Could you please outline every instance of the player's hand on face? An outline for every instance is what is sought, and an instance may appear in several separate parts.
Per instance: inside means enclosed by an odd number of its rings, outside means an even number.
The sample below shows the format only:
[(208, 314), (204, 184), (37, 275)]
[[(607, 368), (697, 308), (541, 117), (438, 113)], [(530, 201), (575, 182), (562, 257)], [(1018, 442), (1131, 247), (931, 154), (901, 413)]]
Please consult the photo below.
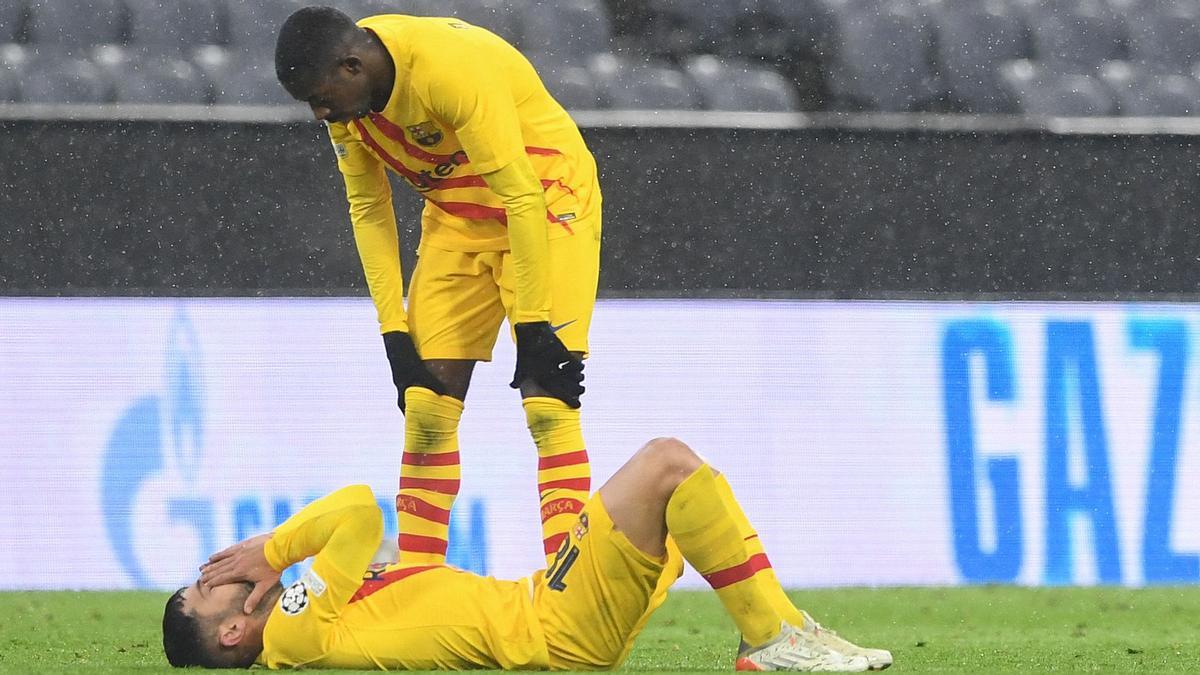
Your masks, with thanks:
[(580, 396), (585, 392), (582, 360), (568, 350), (551, 328), (549, 322), (532, 322), (515, 324), (517, 355), (514, 377), (509, 386), (518, 389), (525, 380), (531, 380), (544, 389), (552, 396), (562, 401), (572, 408), (580, 408)]
[(393, 380), (398, 392), (398, 407), (405, 412), (405, 390), (411, 386), (421, 386), (443, 396), (446, 392), (444, 385), (428, 370), (419, 356), (409, 333), (397, 331), (382, 334)]
[(273, 536), (268, 533), (247, 539), (214, 554), (201, 567), (200, 583), (209, 587), (232, 583), (249, 582), (254, 584), (254, 588), (245, 602), (243, 610), (248, 614), (252, 613), (269, 590), (280, 581), (281, 573), (270, 566), (265, 556), (264, 545)]

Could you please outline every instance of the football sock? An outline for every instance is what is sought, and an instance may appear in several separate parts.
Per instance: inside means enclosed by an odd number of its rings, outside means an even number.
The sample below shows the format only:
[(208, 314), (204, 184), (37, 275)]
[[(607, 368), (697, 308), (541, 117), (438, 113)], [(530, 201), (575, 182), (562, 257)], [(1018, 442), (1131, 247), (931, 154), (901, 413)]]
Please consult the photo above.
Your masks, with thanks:
[[(761, 540), (736, 500), (731, 487), (723, 474), (719, 474), (714, 477), (718, 493), (737, 526), (739, 535), (745, 543), (751, 556), (761, 555), (766, 561), (766, 555)], [(778, 614), (790, 624), (797, 628), (802, 628), (804, 624), (803, 616), (787, 596), (768, 561), (767, 565), (756, 574), (755, 578)]]
[(747, 643), (753, 646), (763, 645), (780, 633), (782, 618), (755, 577), (770, 566), (764, 554), (752, 552), (740, 534), (736, 519), (721, 496), (711, 467), (705, 463), (677, 487), (667, 504), (666, 521), (669, 533), (674, 537), (683, 556), (705, 579), (715, 591)]
[(536, 445), (539, 459), (537, 476), (544, 549), (548, 565), (553, 562), (555, 554), (589, 497), (590, 483), (590, 465), (581, 429), (579, 410), (571, 408), (557, 399), (546, 397), (530, 397), (523, 400), (528, 427)]
[(441, 396), (426, 388), (414, 386), (405, 391), (405, 441), (396, 506), (399, 532), (398, 543), (401, 563), (410, 564), (444, 564), (447, 549), (450, 512), (459, 490), (461, 473), (457, 432), (464, 403), (452, 397)]

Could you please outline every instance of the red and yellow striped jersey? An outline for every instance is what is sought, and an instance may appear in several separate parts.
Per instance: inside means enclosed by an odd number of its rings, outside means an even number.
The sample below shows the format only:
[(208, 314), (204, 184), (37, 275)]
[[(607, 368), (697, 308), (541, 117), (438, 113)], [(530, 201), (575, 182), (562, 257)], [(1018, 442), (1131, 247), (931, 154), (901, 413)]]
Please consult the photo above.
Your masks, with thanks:
[[(600, 208), (595, 162), (575, 124), (548, 92), (531, 65), (516, 49), (494, 34), (456, 19), (384, 15), (365, 18), (358, 23), (379, 37), (395, 64), (395, 85), (384, 109), (348, 123), (329, 123), (329, 131), (345, 182), (359, 251), (384, 332), (406, 329), (394, 218), (386, 168), (398, 174), (426, 200), (422, 221), (422, 243), (445, 250), (469, 252), (513, 250), (519, 264), (543, 265), (544, 244), (534, 244), (522, 252), (511, 246), (505, 202), (483, 177), (511, 166), (533, 166), (529, 182), (544, 195), (545, 214), (532, 214), (545, 225), (546, 239), (570, 235), (578, 220)], [(520, 320), (545, 320), (545, 288), (517, 289), (518, 311), (530, 314)]]
[(264, 549), (269, 563), (277, 569), (315, 555), (311, 571), (284, 592), (268, 619), (263, 636), (264, 649), (256, 662), (271, 668), (312, 668), (430, 670), (479, 668), (546, 669), (549, 661), (545, 638), (533, 607), (530, 580), (502, 581), (443, 566), (368, 565), (380, 541), (383, 519), (369, 487), (352, 485), (311, 503), (275, 530)]

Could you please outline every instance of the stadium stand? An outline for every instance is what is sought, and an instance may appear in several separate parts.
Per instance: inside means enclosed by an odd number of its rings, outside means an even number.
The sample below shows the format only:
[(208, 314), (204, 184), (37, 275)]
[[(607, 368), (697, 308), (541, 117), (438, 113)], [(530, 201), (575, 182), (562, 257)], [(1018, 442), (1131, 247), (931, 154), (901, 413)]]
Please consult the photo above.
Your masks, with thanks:
[(454, 16), (474, 25), (483, 27), (499, 35), (518, 47), (522, 45), (523, 25), (526, 4), (520, 0), (454, 0), (441, 3), (440, 14)]
[(0, 66), (0, 102), (9, 103), (20, 102), (22, 98), (20, 84), (19, 80), (15, 71), (7, 67)]
[(602, 102), (606, 107), (619, 109), (675, 110), (691, 110), (699, 108), (699, 99), (688, 78), (665, 61), (634, 59), (608, 54), (599, 54), (591, 60), (590, 69), (597, 81)]
[(594, 54), (608, 52), (612, 49), (612, 29), (606, 9), (599, 0), (536, 0), (525, 7), (522, 17), (523, 44), (528, 52), (536, 50), (545, 54), (553, 54), (556, 61), (564, 60), (584, 65)]
[(113, 102), (112, 82), (101, 69), (88, 59), (66, 55), (53, 54), (45, 55), (33, 54), (25, 64), (20, 73), (23, 101), (31, 103), (88, 103), (92, 104)]
[(216, 0), (174, 0), (167, 2), (160, 0), (124, 0), (128, 15), (128, 41), (130, 45), (143, 46), (154, 51), (189, 52), (200, 44), (223, 44), (227, 40), (223, 33), (224, 15), (223, 5)]
[(105, 73), (112, 85), (114, 100), (119, 103), (162, 104), (204, 104), (209, 102), (210, 94), (208, 84), (201, 72), (191, 63), (177, 55), (150, 48), (124, 47), (116, 45), (102, 45), (94, 51), (93, 60)]
[(1123, 58), (1126, 39), (1126, 27), (1121, 16), (1101, 0), (1030, 0), (1021, 4), (1024, 9), (1031, 32), (1036, 58), (1050, 67), (1065, 73), (1097, 69), (1106, 61)]
[(711, 55), (700, 55), (689, 58), (684, 65), (684, 70), (697, 86), (704, 109), (727, 111), (788, 112), (798, 110), (798, 97), (795, 91), (781, 74), (771, 69), (756, 66), (747, 61), (724, 59)]
[(273, 53), (275, 42), (279, 27), (294, 11), (311, 3), (304, 0), (262, 0), (251, 2), (243, 2), (239, 0), (229, 0), (226, 8), (228, 45), (234, 50), (261, 58), (266, 58)]
[(937, 31), (937, 53), (940, 76), (954, 107), (964, 112), (983, 113), (1008, 113), (1016, 111), (1016, 104), (999, 84), (999, 67), (1004, 63), (1029, 56), (1026, 38), (1026, 29), (1021, 15), (1013, 11), (1008, 3), (998, 0), (987, 0), (983, 2), (952, 1), (931, 7), (933, 21)]
[(210, 44), (197, 50), (194, 61), (206, 78), (209, 85), (209, 101), (215, 104), (274, 105), (297, 104), (276, 81), (273, 61), (260, 55), (250, 54)]
[(11, 0), (0, 4), (0, 44), (20, 42), (24, 40), (26, 10), (23, 0)]
[(60, 0), (30, 0), (27, 8), (26, 39), (33, 44), (59, 47), (65, 52), (81, 54), (88, 48), (101, 44), (120, 44), (126, 42), (126, 19), (124, 5), (118, 0), (90, 0), (75, 2)]
[(1194, 116), (1200, 114), (1200, 83), (1190, 77), (1177, 74), (1159, 74), (1140, 69), (1127, 62), (1114, 61), (1107, 64), (1101, 69), (1101, 79), (1114, 93), (1120, 114), (1126, 116)]
[(722, 50), (732, 29), (737, 12), (736, 0), (713, 0), (699, 3), (686, 0), (645, 0), (640, 7), (631, 7), (634, 3), (626, 3), (619, 11), (626, 12), (616, 39), (616, 52), (624, 54), (644, 54), (677, 62), (692, 54), (718, 52)]
[[(1200, 0), (327, 0), (355, 17), (394, 12), (428, 16), (456, 16), (499, 33), (527, 54), (555, 95), (569, 107), (743, 110), (803, 110), (1001, 113), (1113, 110), (1120, 114), (1191, 114), (1190, 97), (1200, 64)], [(110, 86), (99, 99), (145, 101), (161, 88), (160, 101), (195, 101), (193, 85), (200, 83), (208, 103), (291, 103), (274, 81), (269, 60), (278, 26), (291, 12), (313, 0), (6, 0), (0, 2), (0, 49), (36, 51), (39, 60), (68, 55), (97, 65)], [(72, 65), (74, 85), (40, 85), (21, 95), (22, 100), (96, 100), (84, 66)], [(28, 80), (28, 58), (5, 61), (19, 82)], [(119, 66), (141, 69), (120, 86)], [(194, 69), (179, 65), (175, 56), (191, 59)], [(1118, 102), (1103, 104), (1097, 88)]]
[(1147, 3), (1128, 13), (1130, 60), (1142, 67), (1155, 71), (1186, 74), (1200, 61), (1200, 38), (1197, 33), (1200, 28), (1200, 3), (1175, 3), (1165, 7), (1152, 3)]
[(828, 64), (829, 86), (838, 108), (848, 110), (874, 110), (897, 112), (920, 110), (929, 105), (939, 94), (930, 64), (933, 37), (930, 28), (915, 6), (900, 2), (871, 6), (865, 3), (848, 2), (835, 8), (835, 53)]
[(547, 88), (559, 103), (569, 109), (597, 109), (601, 107), (600, 93), (594, 77), (586, 67), (564, 63), (558, 60), (558, 54), (539, 52), (526, 54), (534, 65)]
[(1004, 65), (1001, 69), (1001, 79), (1019, 105), (1019, 111), (1029, 115), (1075, 117), (1104, 116), (1115, 114), (1113, 96), (1097, 78), (1087, 74), (1062, 72), (1028, 60), (1019, 60)]

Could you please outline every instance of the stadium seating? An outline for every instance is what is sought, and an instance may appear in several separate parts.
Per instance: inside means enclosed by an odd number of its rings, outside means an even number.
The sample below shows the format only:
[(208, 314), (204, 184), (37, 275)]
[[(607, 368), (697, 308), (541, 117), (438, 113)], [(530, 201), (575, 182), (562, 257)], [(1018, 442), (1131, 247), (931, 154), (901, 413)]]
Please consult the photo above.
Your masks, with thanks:
[(89, 0), (77, 2), (58, 0), (29, 0), (26, 28), (27, 41), (40, 45), (54, 45), (67, 52), (81, 53), (88, 48), (100, 44), (117, 44), (125, 42), (125, 9), (119, 0)]
[(1029, 115), (1074, 117), (1105, 116), (1115, 114), (1114, 98), (1097, 78), (1087, 74), (1077, 73), (1067, 73), (1027, 60), (1019, 60), (1004, 65), (1001, 69), (1001, 80), (1018, 104), (1020, 112)]
[(535, 65), (544, 84), (557, 101), (567, 109), (596, 109), (601, 107), (600, 93), (594, 77), (586, 67), (561, 63), (556, 54), (532, 53), (529, 58)]
[(299, 105), (281, 86), (275, 76), (273, 61), (269, 58), (214, 46), (207, 46), (198, 50), (194, 60), (210, 85), (209, 100), (216, 104), (273, 105)]
[(161, 104), (206, 104), (210, 95), (208, 84), (198, 69), (180, 56), (150, 48), (125, 48), (114, 45), (107, 45), (96, 49), (92, 61), (102, 68), (113, 85), (114, 101), (120, 103)]
[(897, 2), (879, 7), (862, 8), (851, 1), (836, 10), (835, 29), (836, 53), (828, 64), (829, 87), (841, 108), (897, 112), (919, 110), (937, 96), (938, 92), (930, 64), (932, 35), (928, 25), (912, 6)]
[(1123, 49), (1127, 38), (1125, 22), (1121, 16), (1102, 0), (1029, 0), (1023, 4), (1031, 32), (1035, 58), (1060, 72), (1094, 70), (1107, 61), (1124, 57)]
[(1114, 93), (1120, 114), (1124, 116), (1200, 116), (1200, 83), (1190, 77), (1177, 74), (1159, 74), (1142, 70), (1127, 62), (1114, 61), (1107, 64), (1101, 69), (1101, 79)]
[(1200, 60), (1200, 3), (1178, 3), (1164, 8), (1140, 7), (1128, 14), (1130, 60), (1145, 68), (1159, 72), (1188, 73)]
[(113, 92), (112, 83), (100, 68), (87, 59), (64, 55), (60, 56), (51, 55), (43, 56), (34, 55), (29, 58), (20, 74), (22, 99), (28, 103), (64, 103), (87, 104), (107, 103), (112, 101)]
[(704, 108), (712, 110), (733, 111), (790, 112), (798, 109), (797, 94), (783, 76), (771, 69), (755, 66), (746, 61), (722, 59), (712, 55), (702, 55), (689, 58), (684, 65), (684, 70), (696, 85)]
[(601, 54), (593, 58), (589, 68), (596, 78), (602, 101), (607, 108), (662, 110), (670, 109), (685, 110), (698, 109), (699, 99), (687, 77), (666, 62), (618, 57), (611, 54)]
[(620, 42), (621, 50), (631, 53), (642, 52), (676, 61), (680, 60), (691, 54), (721, 52), (725, 47), (737, 13), (737, 0), (707, 0), (703, 2), (694, 2), (690, 0), (645, 0), (644, 16), (634, 33)]
[(22, 99), (20, 83), (16, 71), (10, 68), (0, 65), (0, 103), (11, 103), (20, 102)]
[(949, 95), (964, 111), (979, 113), (1014, 113), (1016, 104), (999, 84), (999, 69), (1002, 63), (1028, 57), (1024, 25), (1021, 17), (1003, 0), (988, 0), (984, 2), (948, 2), (934, 8), (933, 21), (937, 31), (937, 51), (940, 75)]
[(221, 44), (226, 40), (222, 30), (224, 18), (223, 6), (216, 0), (173, 0), (169, 3), (162, 0), (124, 0), (128, 13), (128, 44), (150, 48), (155, 51), (189, 52), (197, 46), (207, 44)]
[(522, 20), (525, 13), (525, 3), (518, 0), (451, 0), (442, 3), (440, 14), (444, 16), (454, 16), (474, 25), (483, 27), (501, 36), (511, 43), (520, 46), (522, 42), (523, 29)]
[(7, 43), (15, 43), (24, 40), (26, 10), (23, 0), (7, 0), (0, 4), (0, 44)]
[(793, 58), (798, 54), (805, 56), (819, 56), (828, 52), (830, 38), (834, 30), (834, 14), (828, 5), (818, 0), (739, 0), (724, 50), (727, 54), (784, 65), (785, 60)]
[(228, 44), (232, 48), (240, 52), (262, 56), (272, 54), (279, 29), (288, 16), (300, 8), (311, 4), (306, 0), (258, 0), (252, 1), (230, 0), (226, 6)]
[(611, 51), (612, 29), (605, 7), (599, 0), (536, 0), (525, 7), (522, 18), (523, 44), (528, 51), (536, 50), (548, 54), (555, 54), (557, 59), (586, 64), (593, 54)]
[[(1200, 0), (324, 0), (355, 18), (382, 13), (458, 17), (496, 32), (525, 51), (554, 95), (568, 107), (741, 110), (956, 111), (977, 113), (1098, 114), (1105, 108), (1125, 115), (1192, 114), (1190, 98), (1200, 64)], [(194, 84), (202, 84), (209, 102), (291, 103), (274, 81), (270, 58), (279, 26), (289, 14), (312, 0), (0, 0), (0, 45), (15, 44), (68, 71), (67, 83), (34, 86), (31, 95), (44, 99), (144, 101), (161, 89), (160, 101), (195, 101)], [(141, 56), (114, 67), (114, 44)], [(90, 60), (101, 72), (101, 84), (94, 86), (79, 60)], [(8, 63), (20, 83), (31, 79), (24, 64)], [(203, 75), (175, 60), (172, 56), (190, 58)], [(120, 67), (132, 74), (123, 82)]]

